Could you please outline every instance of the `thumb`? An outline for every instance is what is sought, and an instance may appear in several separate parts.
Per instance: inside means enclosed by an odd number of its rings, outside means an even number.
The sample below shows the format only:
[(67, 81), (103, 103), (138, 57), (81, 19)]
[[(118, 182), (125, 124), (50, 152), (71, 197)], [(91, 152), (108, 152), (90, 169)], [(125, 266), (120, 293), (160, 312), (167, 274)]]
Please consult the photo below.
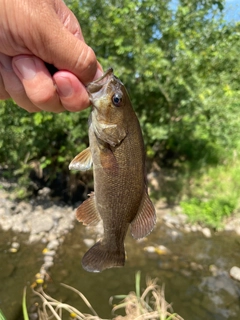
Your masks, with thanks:
[(77, 76), (82, 83), (86, 84), (96, 78), (99, 73), (98, 69), (102, 72), (100, 64), (97, 61), (94, 51), (84, 41), (83, 37), (75, 36), (62, 22), (56, 12), (48, 11), (41, 15), (43, 19), (38, 19), (37, 25), (39, 37), (35, 38), (34, 48), (32, 50), (34, 54), (46, 62), (54, 65), (57, 69), (70, 71)]

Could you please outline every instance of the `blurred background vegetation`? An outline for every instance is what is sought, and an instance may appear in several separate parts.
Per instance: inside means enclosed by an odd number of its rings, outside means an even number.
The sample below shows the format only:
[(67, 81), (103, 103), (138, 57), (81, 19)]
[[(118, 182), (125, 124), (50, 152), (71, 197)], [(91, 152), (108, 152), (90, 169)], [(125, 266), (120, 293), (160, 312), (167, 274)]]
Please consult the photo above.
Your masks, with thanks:
[[(192, 218), (216, 227), (220, 226), (223, 217), (235, 213), (239, 206), (238, 196), (240, 189), (240, 163), (239, 159), (240, 141), (240, 23), (224, 21), (225, 0), (179, 0), (175, 6), (172, 1), (140, 0), (97, 0), (70, 0), (66, 2), (79, 20), (86, 41), (94, 50), (104, 69), (113, 66), (116, 75), (124, 82), (128, 90), (135, 110), (139, 118), (144, 136), (148, 160), (148, 172), (153, 172), (153, 176), (157, 178), (162, 175), (170, 178), (161, 179), (162, 185), (152, 194), (157, 198), (164, 198), (170, 203), (180, 203), (184, 211)], [(17, 179), (18, 183), (19, 196), (25, 196), (37, 192), (44, 185), (51, 186), (56, 179), (66, 182), (57, 185), (68, 191), (73, 173), (68, 172), (68, 164), (74, 156), (88, 145), (87, 120), (90, 110), (78, 113), (64, 113), (60, 114), (44, 113), (29, 114), (15, 105), (12, 101), (0, 102), (0, 162), (4, 177)]]

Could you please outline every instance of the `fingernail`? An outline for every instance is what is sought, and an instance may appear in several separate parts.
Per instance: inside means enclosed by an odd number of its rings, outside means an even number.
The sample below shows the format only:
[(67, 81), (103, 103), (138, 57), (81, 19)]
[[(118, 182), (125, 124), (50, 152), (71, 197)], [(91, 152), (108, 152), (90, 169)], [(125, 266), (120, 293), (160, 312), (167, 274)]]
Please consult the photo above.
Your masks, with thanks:
[(99, 78), (103, 75), (103, 71), (102, 71), (99, 69), (97, 69), (97, 71), (94, 77), (93, 81), (98, 79)]
[(67, 97), (72, 95), (73, 91), (72, 85), (68, 78), (58, 76), (56, 80), (57, 80), (56, 82), (58, 94), (63, 97)]
[(36, 65), (34, 59), (30, 58), (22, 58), (20, 59), (16, 59), (14, 62), (14, 64), (20, 75), (20, 76), (26, 80), (30, 80), (34, 78), (36, 74)]

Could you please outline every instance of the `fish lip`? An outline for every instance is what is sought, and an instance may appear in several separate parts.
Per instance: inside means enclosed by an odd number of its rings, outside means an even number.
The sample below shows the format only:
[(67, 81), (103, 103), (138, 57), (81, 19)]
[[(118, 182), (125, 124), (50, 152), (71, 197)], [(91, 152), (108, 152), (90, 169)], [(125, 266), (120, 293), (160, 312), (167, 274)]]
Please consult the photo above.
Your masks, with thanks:
[(114, 75), (113, 72), (113, 68), (109, 68), (101, 77), (94, 81), (89, 83), (86, 88), (86, 89), (90, 96), (93, 93), (98, 92), (108, 81), (110, 77), (111, 79)]

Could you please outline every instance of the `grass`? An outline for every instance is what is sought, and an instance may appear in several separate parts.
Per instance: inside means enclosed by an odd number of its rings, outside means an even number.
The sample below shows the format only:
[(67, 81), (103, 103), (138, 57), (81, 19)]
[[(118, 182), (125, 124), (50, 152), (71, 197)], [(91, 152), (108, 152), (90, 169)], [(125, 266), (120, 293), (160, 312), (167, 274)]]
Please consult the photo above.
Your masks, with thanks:
[[(115, 320), (145, 320), (149, 319), (170, 320), (184, 320), (181, 317), (172, 311), (171, 305), (166, 302), (164, 294), (164, 288), (159, 287), (156, 280), (147, 279), (147, 286), (141, 295), (140, 278), (140, 271), (136, 275), (136, 287), (135, 292), (132, 292), (127, 295), (120, 295), (109, 298), (111, 305), (114, 299), (122, 300), (117, 304), (113, 305), (112, 313)], [(84, 302), (89, 309), (90, 313), (89, 314), (83, 313), (70, 305), (59, 301), (46, 294), (42, 286), (38, 286), (37, 289), (32, 287), (33, 293), (39, 297), (41, 301), (39, 305), (38, 312), (39, 320), (47, 320), (49, 319), (62, 320), (64, 316), (67, 312), (69, 318), (77, 320), (104, 320), (99, 316), (85, 296), (81, 292), (74, 288), (65, 284), (61, 285), (77, 294)], [(117, 312), (122, 309), (125, 315), (118, 315)], [(24, 316), (24, 320), (28, 320), (28, 318)]]
[(3, 313), (0, 308), (0, 320), (6, 320), (6, 318), (5, 318)]
[(240, 206), (239, 200), (240, 184), (240, 161), (236, 159), (230, 161), (226, 164), (208, 168), (205, 172), (200, 175), (191, 177), (188, 186), (187, 196), (180, 202), (183, 212), (187, 214), (191, 222), (198, 222), (220, 230), (223, 226), (224, 220), (231, 215), (239, 210)]

